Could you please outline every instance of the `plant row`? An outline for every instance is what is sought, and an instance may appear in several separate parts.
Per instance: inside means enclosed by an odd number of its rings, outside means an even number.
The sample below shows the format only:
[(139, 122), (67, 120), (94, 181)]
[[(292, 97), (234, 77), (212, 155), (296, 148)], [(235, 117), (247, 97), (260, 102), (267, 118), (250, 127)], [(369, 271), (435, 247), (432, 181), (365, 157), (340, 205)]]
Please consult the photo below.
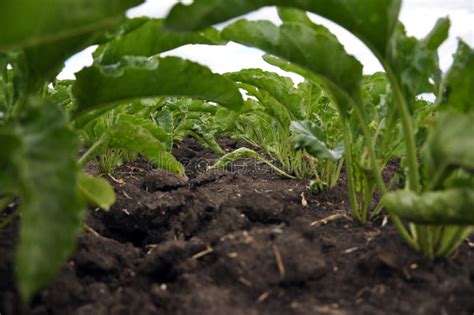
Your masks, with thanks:
[[(344, 172), (354, 218), (364, 223), (387, 210), (396, 229), (409, 246), (429, 257), (448, 256), (471, 234), (474, 223), (474, 96), (474, 50), (460, 40), (451, 68), (444, 74), (439, 67), (438, 49), (448, 37), (450, 20), (441, 18), (422, 40), (408, 36), (399, 18), (401, 0), (210, 0), (196, 0), (190, 5), (177, 4), (165, 20), (148, 18), (126, 19), (124, 13), (142, 0), (97, 0), (92, 3), (80, 0), (50, 0), (46, 3), (30, 0), (4, 1), (0, 5), (0, 200), (1, 228), (20, 215), (21, 225), (16, 255), (16, 271), (18, 287), (25, 302), (54, 278), (73, 250), (77, 233), (81, 230), (86, 207), (110, 208), (115, 199), (113, 189), (105, 180), (87, 174), (83, 169), (90, 160), (96, 160), (102, 172), (110, 172), (122, 162), (142, 155), (163, 169), (185, 177), (185, 168), (172, 154), (173, 143), (191, 136), (222, 156), (212, 167), (217, 168), (237, 159), (250, 157), (258, 159), (285, 177), (311, 179), (310, 189), (315, 192), (335, 186)], [(248, 69), (219, 75), (199, 64), (176, 57), (160, 57), (162, 53), (187, 44), (224, 45), (230, 41), (260, 49), (267, 63), (302, 76), (305, 80), (296, 86), (290, 78), (258, 69)], [(381, 63), (385, 71), (364, 76), (362, 66), (326, 27), (314, 23), (308, 14), (316, 14), (339, 24), (361, 40)], [(69, 57), (91, 45), (97, 45), (93, 64), (76, 73), (76, 80), (56, 81), (56, 77)], [(269, 21), (238, 20), (218, 31), (213, 26), (265, 6), (277, 6), (282, 24), (278, 26)], [(247, 142), (256, 150), (244, 148), (225, 154), (215, 138), (222, 133)], [(390, 179), (384, 178), (383, 169), (391, 161), (398, 161), (399, 169)], [(425, 93), (434, 94), (435, 102), (424, 101), (419, 96)]]

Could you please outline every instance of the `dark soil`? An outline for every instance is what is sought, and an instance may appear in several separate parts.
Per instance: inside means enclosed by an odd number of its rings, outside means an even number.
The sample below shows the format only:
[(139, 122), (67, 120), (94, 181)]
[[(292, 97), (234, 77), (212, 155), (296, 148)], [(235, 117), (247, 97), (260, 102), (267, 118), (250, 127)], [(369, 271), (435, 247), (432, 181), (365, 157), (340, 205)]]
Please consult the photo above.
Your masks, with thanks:
[[(187, 140), (175, 149), (176, 156), (186, 164), (189, 180), (184, 180), (155, 169), (143, 159), (122, 166), (109, 178), (116, 188), (118, 200), (110, 212), (89, 210), (85, 232), (78, 239), (77, 249), (55, 282), (39, 294), (28, 308), (21, 308), (14, 285), (12, 259), (18, 221), (0, 232), (0, 315), (29, 314), (239, 314), (245, 315), (265, 314), (472, 314), (474, 310), (474, 244), (466, 242), (450, 259), (431, 262), (414, 253), (402, 242), (390, 223), (383, 225), (383, 217), (365, 226), (352, 222), (343, 181), (335, 189), (316, 195), (308, 195), (305, 181), (290, 180), (277, 176), (265, 167), (250, 160), (235, 164), (226, 170), (206, 171), (206, 166), (217, 157), (192, 140)], [(235, 144), (227, 139), (223, 145), (229, 150), (235, 148)]]

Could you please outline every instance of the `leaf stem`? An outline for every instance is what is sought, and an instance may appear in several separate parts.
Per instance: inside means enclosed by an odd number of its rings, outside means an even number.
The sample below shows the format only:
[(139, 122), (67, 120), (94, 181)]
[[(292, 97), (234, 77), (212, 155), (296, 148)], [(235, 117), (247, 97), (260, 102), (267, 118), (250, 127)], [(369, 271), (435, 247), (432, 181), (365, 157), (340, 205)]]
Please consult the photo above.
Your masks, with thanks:
[(350, 130), (347, 124), (347, 120), (345, 118), (341, 118), (342, 122), (343, 130), (343, 138), (345, 151), (346, 171), (346, 176), (348, 188), (349, 198), (354, 215), (357, 220), (361, 221), (360, 210), (358, 202), (357, 195), (355, 190), (354, 173), (353, 174), (352, 146)]
[(261, 157), (257, 157), (257, 159), (261, 161), (277, 172), (279, 174), (285, 177), (292, 179), (296, 179), (296, 177), (291, 175), (290, 175), (284, 171), (277, 167), (267, 160), (265, 158)]
[(83, 168), (89, 160), (93, 158), (93, 157), (104, 143), (108, 140), (108, 138), (107, 134), (105, 134), (101, 136), (98, 141), (94, 143), (78, 161), (80, 168)]
[(376, 181), (378, 187), (383, 196), (387, 191), (382, 177), (382, 173), (377, 161), (374, 143), (369, 131), (367, 122), (359, 101), (359, 104), (354, 104), (353, 108), (359, 121), (369, 154), (369, 158), (371, 162), (372, 171)]
[(408, 169), (409, 189), (418, 193), (421, 191), (419, 176), (419, 167), (418, 163), (414, 130), (413, 124), (407, 102), (404, 96), (400, 85), (392, 69), (384, 62), (382, 62), (390, 82), (395, 98), (395, 103), (400, 116), (405, 139), (406, 153), (408, 164)]

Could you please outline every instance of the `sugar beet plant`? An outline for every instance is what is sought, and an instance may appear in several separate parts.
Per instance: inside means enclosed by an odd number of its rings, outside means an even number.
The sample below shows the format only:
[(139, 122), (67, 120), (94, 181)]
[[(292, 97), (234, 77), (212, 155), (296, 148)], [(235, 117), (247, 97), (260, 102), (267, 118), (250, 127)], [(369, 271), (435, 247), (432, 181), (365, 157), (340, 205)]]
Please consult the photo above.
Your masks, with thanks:
[[(367, 156), (369, 176), (373, 179), (383, 196), (383, 201), (390, 213), (395, 226), (405, 241), (414, 249), (430, 257), (449, 255), (472, 230), (469, 226), (473, 224), (473, 200), (474, 192), (472, 171), (474, 166), (474, 129), (468, 125), (473, 118), (473, 101), (470, 93), (474, 89), (473, 50), (461, 41), (453, 65), (446, 75), (439, 70), (437, 50), (448, 36), (449, 19), (440, 19), (431, 32), (422, 40), (406, 36), (403, 25), (397, 20), (402, 0), (332, 0), (322, 1), (300, 0), (197, 0), (188, 6), (178, 3), (167, 18), (166, 25), (177, 30), (194, 30), (230, 19), (265, 6), (280, 5), (280, 16), (284, 23), (278, 27), (267, 21), (252, 21), (240, 20), (226, 27), (222, 33), (224, 39), (258, 48), (270, 54), (267, 58), (325, 86), (337, 104), (343, 123), (345, 141), (347, 172), (351, 171), (351, 130), (355, 121), (362, 135)], [(362, 66), (355, 58), (347, 54), (338, 40), (323, 27), (312, 23), (303, 11), (308, 11), (329, 19), (345, 28), (356, 36), (373, 52), (384, 68), (390, 88), (390, 99), (389, 109), (396, 112), (392, 122), (401, 128), (404, 146), (402, 154), (407, 179), (405, 188), (389, 194), (383, 179), (377, 152), (378, 135), (369, 128), (369, 115), (361, 88), (363, 83)], [(423, 128), (417, 128), (416, 97), (422, 93), (432, 93), (438, 98), (426, 134)], [(354, 190), (349, 181), (349, 191)]]
[[(167, 137), (157, 125), (140, 117), (121, 113), (112, 122), (121, 128), (112, 128), (93, 143), (81, 160), (77, 160), (81, 129), (99, 116), (116, 107), (143, 98), (157, 98), (167, 96), (179, 96), (207, 100), (234, 110), (242, 106), (243, 100), (235, 84), (230, 80), (213, 73), (206, 67), (175, 57), (159, 58), (158, 53), (190, 43), (222, 44), (218, 31), (212, 29), (186, 34), (171, 33), (163, 29), (159, 20), (147, 19), (126, 20), (124, 14), (126, 10), (141, 3), (141, 0), (50, 0), (44, 1), (22, 0), (0, 2), (0, 199), (1, 211), (12, 202), (18, 205), (8, 217), (7, 222), (14, 216), (20, 216), (20, 229), (16, 255), (16, 274), (18, 287), (24, 301), (29, 301), (35, 292), (49, 283), (58, 272), (73, 249), (77, 232), (81, 229), (86, 205), (108, 208), (114, 200), (113, 192), (105, 180), (87, 175), (81, 171), (85, 161), (94, 155), (94, 150), (102, 145), (144, 154), (160, 165), (182, 174), (182, 166), (165, 150)], [(67, 58), (90, 45), (99, 45), (94, 64), (78, 73), (75, 82), (61, 82), (51, 85)]]
[[(236, 137), (246, 141), (255, 147), (262, 148), (267, 155), (280, 164), (285, 173), (298, 178), (315, 178), (313, 186), (318, 189), (335, 186), (339, 177), (343, 163), (341, 145), (342, 135), (339, 131), (339, 121), (337, 117), (337, 112), (331, 101), (316, 83), (309, 81), (302, 82), (296, 87), (291, 79), (271, 72), (263, 71), (259, 69), (246, 69), (238, 72), (225, 74), (227, 77), (237, 82), (239, 87), (251, 97), (235, 122), (235, 128), (231, 133)], [(312, 135), (317, 144), (308, 148), (312, 155), (302, 151), (294, 150), (293, 141), (297, 131), (305, 132), (308, 128), (319, 129), (318, 135)], [(302, 147), (307, 139), (298, 133), (297, 145)], [(312, 125), (311, 120), (317, 121), (319, 127)]]

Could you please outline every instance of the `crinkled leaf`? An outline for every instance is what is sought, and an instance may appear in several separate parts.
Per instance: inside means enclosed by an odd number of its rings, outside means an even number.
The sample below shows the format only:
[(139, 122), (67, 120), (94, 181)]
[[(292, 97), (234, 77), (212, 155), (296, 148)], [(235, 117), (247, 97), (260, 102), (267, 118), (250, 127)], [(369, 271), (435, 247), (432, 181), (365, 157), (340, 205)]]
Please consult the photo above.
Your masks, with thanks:
[(293, 121), (291, 124), (291, 130), (297, 135), (294, 141), (295, 149), (299, 150), (304, 148), (308, 153), (317, 158), (324, 158), (336, 161), (342, 158), (344, 154), (344, 149), (342, 144), (338, 146), (333, 150), (328, 148), (325, 142), (326, 138), (323, 131), (318, 126), (313, 123), (309, 121)]
[[(278, 27), (267, 21), (252, 21), (240, 20), (224, 29), (223, 34), (224, 38), (246, 45), (258, 48), (264, 51), (284, 59), (322, 78), (332, 91), (336, 91), (336, 96), (343, 94), (357, 101), (360, 99), (360, 89), (362, 82), (362, 66), (354, 57), (347, 54), (342, 46), (327, 29), (321, 29), (317, 31), (301, 23), (285, 23)], [(345, 101), (339, 100), (341, 107)]]
[(171, 50), (184, 45), (191, 44), (221, 45), (227, 43), (220, 38), (220, 33), (215, 29), (211, 28), (201, 31), (189, 33), (179, 33), (166, 30), (162, 25), (162, 20), (158, 19), (150, 19), (138, 28), (105, 44), (104, 47), (100, 48), (101, 54), (97, 59), (100, 64), (112, 64), (120, 61), (123, 56), (142, 56), (147, 57), (156, 55), (163, 52)]
[(429, 192), (418, 195), (412, 191), (402, 190), (386, 195), (383, 199), (383, 203), (389, 212), (397, 216), (410, 222), (435, 225), (474, 225), (474, 190), (467, 188), (458, 188), (456, 189), (450, 189), (442, 191)]
[(108, 181), (101, 178), (95, 177), (85, 173), (80, 173), (79, 178), (79, 187), (80, 193), (82, 197), (88, 205), (94, 207), (98, 207), (104, 210), (108, 211), (115, 201), (115, 193), (113, 188)]
[(444, 88), (442, 104), (441, 106), (446, 109), (455, 110), (462, 112), (474, 111), (474, 99), (472, 95), (474, 88), (474, 49), (470, 48), (467, 44), (462, 41), (460, 41), (451, 67), (446, 76), (444, 84)]
[(78, 140), (74, 133), (68, 129), (62, 113), (56, 106), (32, 100), (27, 105), (19, 123), (9, 126), (17, 144), (16, 148), (17, 152), (8, 166), (9, 170), (17, 175), (18, 193), (20, 198), (21, 226), (19, 240), (17, 247), (17, 261), (16, 265), (19, 290), (24, 301), (28, 301), (36, 291), (46, 286), (57, 274), (73, 250), (76, 235), (81, 225), (84, 207), (78, 192), (76, 153), (78, 148)]
[(190, 5), (177, 4), (170, 13), (166, 21), (168, 27), (178, 30), (193, 30), (216, 24), (258, 9), (262, 7), (275, 5), (285, 7), (290, 7), (312, 12), (331, 20), (346, 28), (384, 56), (388, 44), (388, 40), (393, 32), (397, 21), (401, 5), (401, 0), (326, 0), (320, 1), (308, 0), (197, 0)]
[(155, 58), (151, 60), (141, 57), (122, 58), (120, 63), (108, 66), (94, 65), (84, 69), (76, 75), (77, 79), (73, 89), (73, 93), (77, 100), (78, 107), (76, 115), (80, 115), (91, 110), (101, 107), (106, 107), (133, 99), (163, 96), (184, 96), (212, 101), (229, 108), (237, 110), (242, 106), (243, 101), (240, 93), (232, 81), (212, 72), (207, 68), (196, 63), (175, 57)]

